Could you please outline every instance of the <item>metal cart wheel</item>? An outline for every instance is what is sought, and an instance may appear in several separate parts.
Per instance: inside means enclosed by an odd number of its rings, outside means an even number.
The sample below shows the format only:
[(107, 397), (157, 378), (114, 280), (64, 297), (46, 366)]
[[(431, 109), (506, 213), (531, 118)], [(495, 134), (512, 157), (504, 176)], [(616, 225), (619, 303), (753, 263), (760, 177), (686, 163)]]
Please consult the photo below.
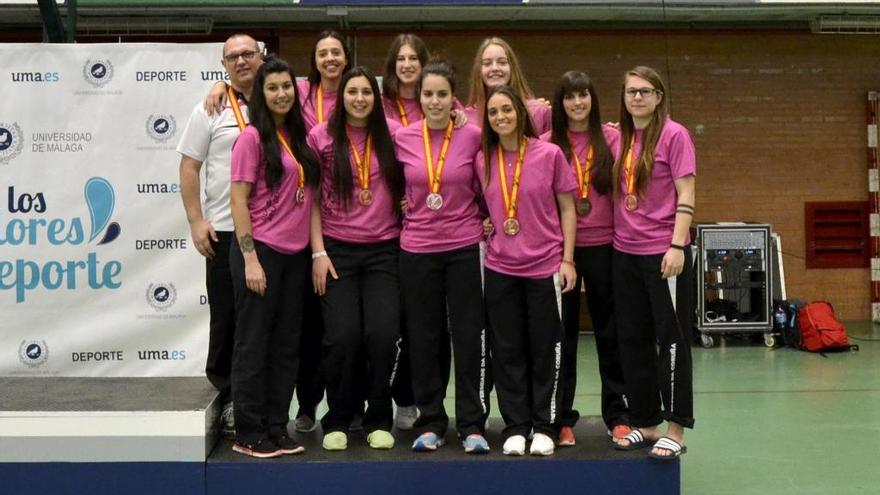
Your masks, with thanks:
[(713, 347), (714, 345), (714, 340), (712, 336), (705, 333), (701, 333), (701, 343), (702, 347), (708, 349)]
[(764, 345), (769, 348), (771, 348), (775, 347), (776, 343), (776, 339), (774, 335), (767, 333), (768, 334), (764, 334)]

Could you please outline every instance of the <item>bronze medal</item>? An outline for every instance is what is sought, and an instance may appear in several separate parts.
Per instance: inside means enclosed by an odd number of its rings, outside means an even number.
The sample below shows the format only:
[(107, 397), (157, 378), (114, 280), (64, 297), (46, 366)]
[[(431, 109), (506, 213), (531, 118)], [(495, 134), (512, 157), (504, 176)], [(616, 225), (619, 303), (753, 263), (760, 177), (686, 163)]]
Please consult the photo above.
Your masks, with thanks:
[(637, 197), (633, 194), (627, 194), (624, 200), (624, 205), (627, 211), (635, 211), (638, 207), (638, 201)]
[(305, 192), (303, 187), (298, 187), (297, 189), (295, 198), (297, 203), (300, 204), (304, 203), (305, 199)]
[(362, 189), (359, 194), (358, 198), (361, 205), (365, 206), (369, 206), (373, 201), (373, 196), (371, 190), (367, 189)]
[(576, 202), (576, 211), (579, 216), (584, 216), (588, 215), (591, 211), (592, 206), (590, 200), (587, 198), (579, 198)]
[(442, 207), (443, 203), (443, 197), (438, 193), (431, 193), (427, 196), (426, 203), (427, 207), (432, 210), (438, 210)]
[(514, 236), (518, 234), (520, 230), (520, 224), (516, 218), (509, 218), (504, 221), (503, 225), (503, 229), (505, 234), (510, 236)]

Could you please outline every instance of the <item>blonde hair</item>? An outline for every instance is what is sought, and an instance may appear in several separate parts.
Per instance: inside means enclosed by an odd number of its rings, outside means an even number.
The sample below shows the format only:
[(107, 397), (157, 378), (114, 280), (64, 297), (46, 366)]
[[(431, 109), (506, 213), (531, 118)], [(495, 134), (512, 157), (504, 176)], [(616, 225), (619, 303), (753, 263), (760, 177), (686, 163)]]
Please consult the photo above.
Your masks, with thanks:
[(466, 106), (474, 106), (477, 113), (477, 122), (482, 122), (489, 91), (482, 80), (482, 62), (483, 54), (490, 45), (496, 45), (502, 48), (508, 61), (510, 72), (510, 79), (506, 85), (510, 86), (521, 100), (525, 102), (534, 98), (534, 94), (528, 85), (524, 76), (517, 58), (509, 44), (500, 37), (490, 37), (483, 40), (476, 53), (474, 60), (470, 81), (470, 91)]

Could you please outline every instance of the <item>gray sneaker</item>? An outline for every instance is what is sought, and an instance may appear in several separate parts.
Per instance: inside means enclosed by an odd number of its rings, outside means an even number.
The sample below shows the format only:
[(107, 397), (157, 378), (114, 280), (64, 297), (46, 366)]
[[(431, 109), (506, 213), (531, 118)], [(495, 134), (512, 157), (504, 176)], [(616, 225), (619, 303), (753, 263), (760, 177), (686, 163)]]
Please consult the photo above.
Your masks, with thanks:
[(397, 407), (397, 413), (395, 419), (395, 425), (400, 430), (410, 430), (413, 428), (415, 423), (418, 418), (419, 414), (417, 407), (414, 405), (411, 406)]
[(229, 438), (234, 438), (235, 434), (235, 427), (233, 403), (228, 401), (223, 407), (220, 416), (220, 428), (222, 436)]
[(316, 420), (306, 414), (303, 414), (295, 419), (294, 426), (296, 431), (306, 433), (315, 431), (317, 427)]

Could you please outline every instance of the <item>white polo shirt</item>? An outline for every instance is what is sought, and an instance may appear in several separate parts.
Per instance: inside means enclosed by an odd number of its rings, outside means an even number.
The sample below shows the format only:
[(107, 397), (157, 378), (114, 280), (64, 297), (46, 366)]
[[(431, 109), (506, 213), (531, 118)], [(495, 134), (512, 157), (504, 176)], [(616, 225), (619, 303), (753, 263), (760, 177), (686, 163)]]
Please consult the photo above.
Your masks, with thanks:
[[(230, 203), (230, 168), (232, 147), (240, 132), (234, 113), (228, 101), (219, 115), (209, 116), (200, 101), (194, 108), (177, 146), (177, 152), (203, 163), (205, 172), (204, 189), (205, 194), (202, 208), (205, 219), (218, 231), (234, 232)], [(245, 100), (238, 99), (245, 122), (248, 122), (248, 114)]]

